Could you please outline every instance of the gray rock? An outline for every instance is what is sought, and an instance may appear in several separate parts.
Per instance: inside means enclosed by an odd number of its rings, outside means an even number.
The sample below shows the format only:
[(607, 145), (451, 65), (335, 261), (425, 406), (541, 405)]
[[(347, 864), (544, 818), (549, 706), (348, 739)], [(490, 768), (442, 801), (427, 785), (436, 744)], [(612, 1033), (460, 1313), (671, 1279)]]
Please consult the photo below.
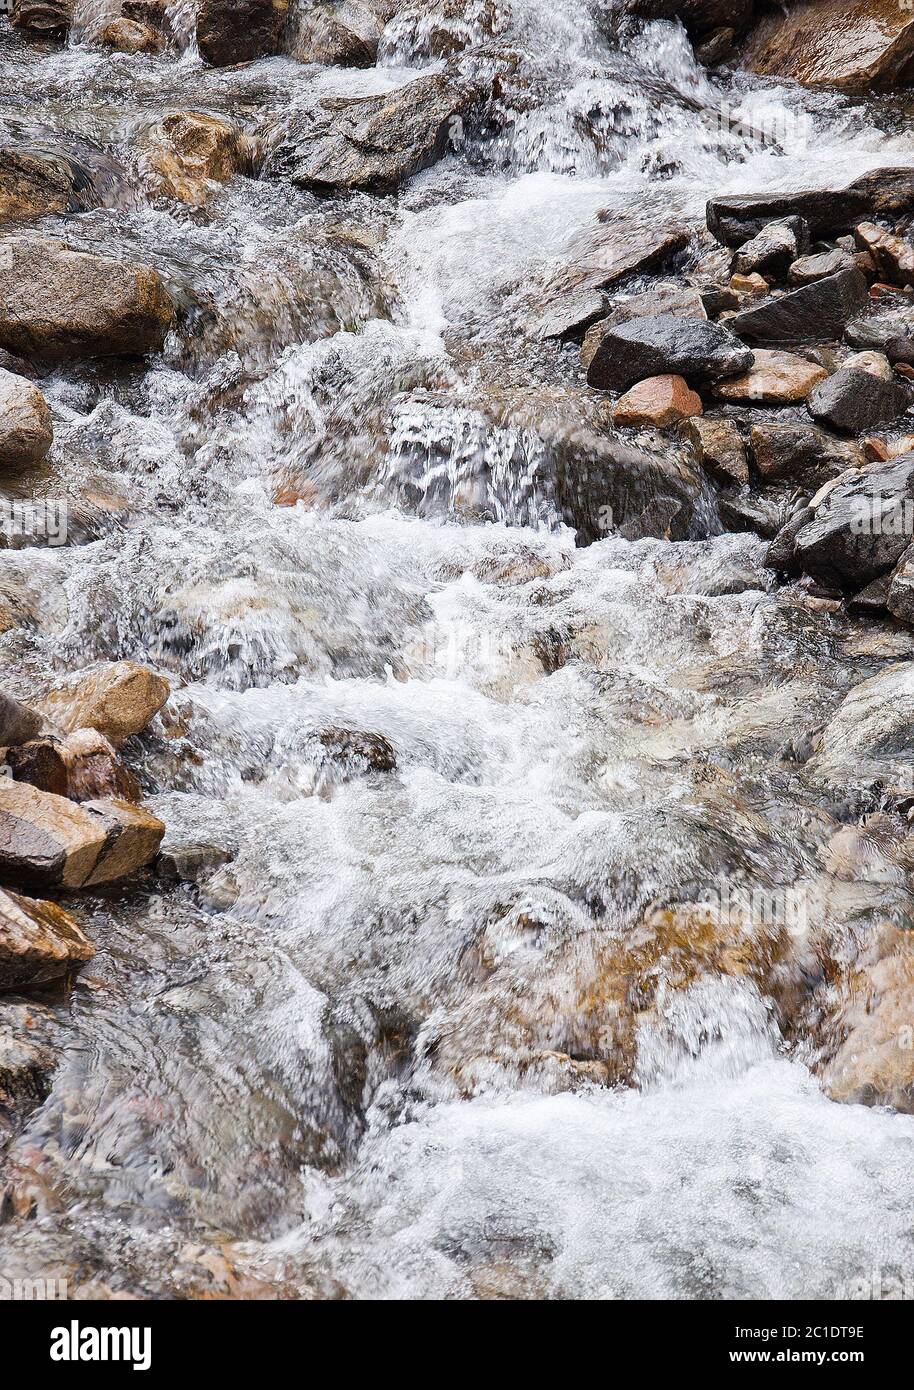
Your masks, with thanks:
[(914, 206), (914, 168), (879, 168), (862, 176), (843, 188), (728, 195), (711, 199), (707, 205), (707, 225), (714, 236), (724, 244), (737, 247), (758, 233), (767, 223), (795, 215), (804, 218), (814, 238), (837, 232), (849, 233), (863, 219), (874, 214), (910, 211)]
[(832, 429), (849, 434), (858, 434), (889, 423), (905, 411), (914, 398), (908, 389), (895, 381), (887, 381), (872, 372), (851, 367), (844, 367), (815, 386), (807, 398), (807, 408), (813, 418)]
[(750, 431), (750, 444), (756, 469), (767, 482), (789, 477), (819, 486), (824, 481), (851, 467), (861, 467), (865, 461), (862, 451), (850, 442), (834, 437), (816, 426), (793, 421), (784, 423), (767, 421), (753, 425)]
[(796, 575), (800, 572), (796, 556), (796, 539), (799, 534), (814, 518), (815, 513), (811, 507), (803, 507), (780, 528), (769, 545), (765, 560), (766, 566), (779, 572)]
[(831, 251), (799, 257), (789, 268), (789, 281), (798, 286), (807, 285), (845, 270), (853, 269), (855, 265), (854, 255), (847, 251), (837, 248)]
[(625, 324), (608, 327), (588, 367), (587, 376), (588, 384), (599, 389), (625, 390), (646, 377), (668, 374), (681, 375), (691, 382), (707, 382), (746, 371), (753, 365), (753, 354), (724, 329), (710, 322), (668, 314), (636, 318)]
[(838, 340), (842, 336), (846, 323), (868, 302), (868, 286), (865, 276), (857, 269), (840, 272), (782, 295), (769, 297), (757, 305), (735, 314), (728, 322), (728, 327), (738, 336), (751, 343), (779, 345)]
[(197, 45), (203, 61), (215, 67), (249, 61), (281, 51), (281, 38), (289, 8), (289, 0), (201, 0), (197, 13), (196, 24)]
[(660, 313), (705, 320), (707, 316), (701, 296), (691, 287), (659, 285), (656, 289), (614, 301), (605, 316), (592, 323), (585, 335), (581, 350), (581, 361), (584, 368), (588, 368), (607, 328), (639, 318), (654, 316)]
[(892, 615), (905, 622), (914, 625), (914, 544), (911, 544), (902, 554), (894, 570), (888, 579), (885, 606)]
[(798, 258), (808, 249), (809, 235), (806, 223), (799, 217), (792, 216), (781, 221), (769, 223), (754, 237), (742, 245), (733, 258), (732, 267), (734, 273), (746, 275), (756, 273), (781, 278)]
[(845, 330), (845, 339), (851, 346), (863, 350), (875, 350), (884, 352), (891, 363), (900, 362), (914, 365), (914, 309), (901, 308), (890, 310), (882, 310), (870, 315), (858, 317), (849, 322)]
[(8, 746), (21, 744), (33, 739), (42, 727), (43, 720), (39, 714), (11, 697), (0, 692), (0, 746)]
[(739, 430), (732, 420), (699, 417), (688, 421), (684, 431), (694, 447), (700, 464), (721, 483), (742, 485), (748, 483), (749, 477), (746, 448)]
[(911, 541), (914, 524), (914, 455), (907, 455), (875, 468), (850, 471), (831, 486), (816, 508), (813, 519), (800, 530), (795, 539), (793, 559), (801, 570), (824, 583), (859, 589), (895, 565)]
[(393, 91), (376, 96), (351, 98), (327, 97), (293, 120), (291, 128), (265, 161), (263, 176), (290, 179), (299, 186), (321, 192), (361, 189), (380, 193), (394, 191), (411, 176), (443, 158), (477, 95), (472, 87), (444, 75), (434, 74), (418, 78)]
[(605, 314), (606, 298), (597, 290), (583, 289), (555, 301), (533, 320), (530, 326), (532, 335), (541, 339), (572, 337), (582, 334)]

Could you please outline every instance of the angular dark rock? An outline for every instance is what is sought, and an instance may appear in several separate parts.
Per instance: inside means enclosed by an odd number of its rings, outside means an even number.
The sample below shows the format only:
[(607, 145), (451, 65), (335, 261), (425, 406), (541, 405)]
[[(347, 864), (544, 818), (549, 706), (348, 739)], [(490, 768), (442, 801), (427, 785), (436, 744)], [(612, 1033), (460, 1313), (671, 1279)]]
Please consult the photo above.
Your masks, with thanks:
[(739, 337), (750, 343), (783, 345), (841, 339), (846, 323), (868, 302), (868, 285), (865, 277), (858, 269), (846, 270), (778, 296), (773, 296), (750, 308), (741, 311), (728, 320), (728, 327)]
[(741, 246), (734, 255), (732, 268), (735, 273), (746, 275), (755, 273), (781, 278), (798, 258), (804, 255), (809, 245), (809, 235), (807, 225), (801, 217), (791, 216), (780, 221), (768, 223), (752, 238)]
[(739, 430), (733, 421), (725, 419), (696, 418), (689, 421), (684, 428), (685, 435), (691, 442), (701, 465), (721, 483), (742, 485), (748, 483), (749, 477), (746, 448)]
[(809, 507), (803, 507), (794, 514), (780, 529), (771, 541), (766, 554), (765, 565), (782, 573), (797, 575), (799, 571), (795, 551), (797, 535), (814, 519), (815, 512)]
[(787, 477), (819, 485), (848, 468), (862, 466), (865, 461), (862, 452), (856, 445), (833, 436), (813, 425), (791, 422), (766, 422), (753, 425), (750, 431), (750, 445), (755, 466), (764, 479), (774, 481)]
[(789, 267), (789, 279), (791, 283), (800, 286), (810, 284), (834, 274), (854, 268), (855, 262), (852, 253), (838, 248), (830, 251), (801, 257)]
[(205, 63), (215, 66), (225, 66), (281, 52), (281, 37), (289, 9), (289, 0), (202, 0), (197, 13), (196, 30), (199, 52)]
[(646, 377), (668, 374), (681, 375), (691, 382), (712, 381), (748, 370), (753, 363), (753, 354), (721, 327), (710, 322), (668, 314), (637, 318), (625, 324), (607, 327), (587, 371), (588, 384), (599, 389), (624, 390)]
[(856, 349), (884, 351), (891, 363), (901, 362), (914, 365), (914, 310), (907, 308), (880, 310), (872, 314), (856, 318), (848, 324), (845, 330), (845, 340)]
[(894, 381), (887, 381), (871, 372), (848, 368), (843, 368), (815, 386), (807, 398), (807, 408), (814, 419), (831, 428), (843, 433), (856, 435), (893, 421), (908, 408), (914, 397), (909, 389)]
[(391, 92), (369, 97), (326, 97), (294, 120), (290, 130), (264, 162), (263, 176), (289, 179), (298, 186), (322, 192), (362, 189), (379, 193), (394, 191), (410, 177), (444, 157), (460, 121), (477, 98), (474, 88), (444, 75), (434, 74), (417, 78)]
[(41, 715), (9, 696), (0, 692), (0, 746), (18, 745), (34, 738), (41, 728), (43, 722)]
[(711, 199), (707, 205), (707, 225), (714, 236), (725, 245), (737, 247), (758, 233), (766, 223), (794, 215), (804, 218), (813, 237), (839, 232), (851, 232), (860, 221), (879, 213), (897, 213), (914, 210), (914, 168), (886, 167), (863, 175), (842, 188), (727, 195)]
[(826, 584), (858, 590), (895, 565), (911, 541), (914, 522), (914, 455), (907, 455), (880, 466), (850, 471), (831, 486), (816, 508), (814, 516), (794, 538), (793, 562), (804, 572)]
[(66, 765), (55, 741), (48, 739), (34, 739), (7, 749), (6, 761), (14, 780), (26, 782), (38, 789), (67, 797), (67, 772)]
[(892, 615), (906, 623), (914, 625), (914, 543), (903, 552), (887, 582), (887, 591), (885, 599), (885, 606)]
[(890, 85), (903, 77), (914, 56), (914, 15), (905, 3), (894, 0), (798, 0), (789, 7), (775, 6), (761, 18), (744, 51), (744, 65), (749, 71), (814, 86), (842, 87), (861, 91), (874, 86)]

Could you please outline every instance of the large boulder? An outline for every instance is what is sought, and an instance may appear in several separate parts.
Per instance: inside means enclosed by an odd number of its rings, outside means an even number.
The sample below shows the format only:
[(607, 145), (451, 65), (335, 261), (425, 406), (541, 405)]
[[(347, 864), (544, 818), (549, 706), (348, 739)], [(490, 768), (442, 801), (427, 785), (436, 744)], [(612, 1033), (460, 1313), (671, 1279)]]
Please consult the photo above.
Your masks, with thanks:
[(94, 950), (74, 919), (55, 903), (33, 899), (10, 891), (0, 890), (0, 991), (18, 990), (47, 983), (62, 978), (93, 957)]
[(73, 357), (144, 355), (161, 349), (176, 309), (158, 273), (149, 266), (70, 250), (63, 242), (46, 237), (16, 236), (0, 242), (0, 346), (23, 356), (52, 361)]
[(367, 97), (327, 97), (294, 119), (288, 132), (267, 158), (263, 171), (266, 176), (290, 178), (296, 185), (320, 192), (360, 189), (376, 192), (392, 192), (410, 177), (443, 157), (462, 129), (462, 119), (476, 98), (472, 87), (439, 73), (419, 77), (394, 91)]
[(832, 275), (777, 296), (772, 296), (752, 307), (741, 311), (728, 320), (728, 325), (737, 336), (750, 343), (790, 344), (839, 340), (849, 320), (868, 303), (868, 283), (863, 273), (855, 268)]
[(196, 33), (199, 52), (205, 62), (214, 66), (226, 66), (281, 52), (281, 42), (289, 8), (289, 0), (201, 0), (197, 13)]
[(81, 729), (95, 729), (117, 747), (127, 738), (141, 732), (164, 705), (171, 693), (168, 681), (137, 662), (121, 661), (102, 665), (73, 677), (45, 697), (41, 705), (51, 720), (66, 734)]
[(906, 80), (914, 55), (914, 13), (905, 0), (803, 0), (788, 7), (777, 7), (762, 17), (743, 53), (744, 66), (753, 72), (813, 86), (833, 86), (862, 90), (874, 85), (889, 86)]
[(0, 876), (21, 883), (74, 889), (117, 880), (152, 861), (165, 830), (164, 824), (141, 807), (118, 800), (96, 800), (78, 804), (60, 796), (40, 790), (27, 783), (0, 778)]
[(41, 391), (29, 381), (0, 367), (0, 467), (8, 466), (17, 467), (32, 465), (41, 461), (47, 454), (53, 439), (53, 430), (50, 410)]
[(899, 382), (853, 367), (844, 367), (817, 384), (810, 393), (807, 402), (808, 411), (819, 423), (842, 433), (857, 435), (893, 421), (908, 408), (914, 398), (910, 390)]
[(397, 8), (397, 0), (315, 0), (310, 5), (299, 7), (290, 20), (289, 53), (301, 62), (352, 67), (370, 67), (376, 62), (381, 34)]
[(886, 787), (910, 794), (910, 778), (914, 740), (914, 662), (901, 662), (883, 668), (876, 675), (853, 686), (823, 729), (818, 749), (807, 765), (809, 772), (819, 780), (840, 788), (869, 785), (877, 779)]
[(142, 161), (153, 195), (173, 198), (194, 207), (204, 204), (214, 184), (226, 183), (235, 173), (252, 172), (255, 148), (250, 138), (230, 122), (198, 111), (170, 113), (148, 131)]
[(753, 354), (721, 326), (695, 318), (684, 318), (670, 313), (636, 318), (624, 324), (607, 326), (587, 370), (588, 384), (599, 389), (625, 390), (646, 377), (672, 374), (684, 377), (691, 382), (706, 382), (747, 371), (753, 364)]
[(914, 167), (887, 167), (868, 172), (844, 186), (806, 190), (733, 194), (713, 198), (708, 202), (706, 212), (708, 228), (717, 239), (727, 246), (738, 247), (759, 233), (766, 224), (794, 215), (804, 219), (813, 237), (852, 232), (856, 225), (873, 215), (901, 213), (914, 210)]

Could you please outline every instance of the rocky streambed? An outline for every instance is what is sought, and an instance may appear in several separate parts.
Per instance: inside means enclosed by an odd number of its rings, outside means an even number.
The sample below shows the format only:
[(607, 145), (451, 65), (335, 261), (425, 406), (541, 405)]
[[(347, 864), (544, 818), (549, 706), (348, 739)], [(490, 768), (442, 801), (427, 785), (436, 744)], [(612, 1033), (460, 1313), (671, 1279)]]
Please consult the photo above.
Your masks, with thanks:
[(909, 93), (914, 21), (903, 4), (825, 0), (792, 5), (514, 0), (316, 0), (17, 0), (0, 25), (0, 1016), (0, 1277), (64, 1280), (70, 1297), (358, 1298), (890, 1297), (911, 1266), (914, 1120), (914, 833), (914, 137)]

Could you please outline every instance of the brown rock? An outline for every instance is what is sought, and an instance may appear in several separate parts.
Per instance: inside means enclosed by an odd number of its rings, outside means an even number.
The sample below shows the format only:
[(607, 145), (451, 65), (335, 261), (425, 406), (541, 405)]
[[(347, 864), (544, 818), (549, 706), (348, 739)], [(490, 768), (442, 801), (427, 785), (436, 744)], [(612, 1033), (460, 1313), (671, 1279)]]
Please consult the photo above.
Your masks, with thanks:
[(69, 250), (63, 242), (40, 236), (16, 236), (0, 242), (0, 347), (25, 356), (48, 360), (80, 356), (142, 355), (161, 348), (175, 313), (174, 305), (157, 273), (147, 266)]
[(57, 795), (40, 791), (26, 783), (0, 779), (0, 874), (43, 885), (73, 888), (115, 880), (151, 861), (164, 833), (164, 824), (143, 809), (119, 800), (97, 800), (79, 805)]
[(769, 284), (761, 274), (754, 272), (750, 274), (735, 273), (731, 277), (729, 283), (730, 289), (740, 296), (758, 297), (766, 295), (769, 291)]
[(115, 51), (132, 54), (159, 52), (164, 46), (163, 36), (152, 25), (121, 17), (106, 25), (99, 37), (99, 42)]
[(691, 390), (683, 377), (675, 375), (663, 375), (644, 379), (628, 390), (616, 403), (613, 414), (614, 423), (619, 426), (650, 426), (665, 428), (678, 424), (691, 417), (700, 415), (703, 409), (700, 396)]
[(835, 250), (801, 257), (790, 266), (789, 276), (790, 282), (798, 286), (813, 283), (828, 276), (854, 267), (855, 259), (852, 254), (837, 247)]
[(0, 746), (18, 745), (34, 738), (42, 727), (42, 718), (40, 714), (0, 691)]
[(42, 35), (57, 35), (65, 33), (69, 27), (76, 0), (14, 0), (11, 17), (12, 24), (16, 27)]
[(894, 284), (904, 286), (914, 285), (914, 245), (900, 237), (870, 222), (864, 222), (855, 227), (854, 234), (857, 245), (871, 256), (880, 276)]
[(17, 990), (46, 983), (61, 978), (93, 957), (94, 950), (73, 918), (56, 904), (0, 890), (0, 991)]
[(744, 52), (744, 64), (750, 71), (774, 77), (792, 79), (804, 84), (864, 89), (872, 85), (887, 86), (904, 79), (914, 54), (914, 13), (900, 0), (803, 0), (787, 9), (778, 8), (761, 19)]
[(888, 926), (870, 936), (856, 970), (844, 984), (846, 999), (838, 1021), (847, 1038), (825, 1071), (823, 1081), (827, 1093), (837, 1101), (875, 1105), (889, 1105), (904, 1112), (914, 1112), (914, 1031), (912, 1027), (911, 1000), (914, 989), (914, 956), (907, 933)]
[(41, 391), (29, 381), (0, 367), (0, 467), (19, 467), (32, 465), (41, 461), (47, 454), (53, 440), (52, 415)]
[(724, 484), (746, 484), (749, 480), (749, 474), (746, 448), (736, 424), (732, 421), (724, 419), (695, 418), (689, 421), (686, 427), (686, 434), (696, 451), (700, 463), (711, 475)]
[[(386, 24), (398, 9), (398, 0), (317, 0), (294, 12), (290, 24), (292, 31), (289, 42), (289, 53), (301, 62), (352, 67), (370, 67), (376, 62), (380, 37)], [(421, 19), (425, 21), (424, 33), (429, 24), (428, 5), (422, 5)], [(428, 56), (443, 56), (436, 52)], [(413, 38), (420, 40), (417, 32)]]
[(49, 215), (80, 212), (93, 205), (95, 200), (91, 189), (74, 177), (73, 168), (65, 157), (41, 149), (24, 146), (7, 146), (0, 150), (0, 223)]
[(67, 734), (80, 729), (90, 729), (100, 732), (117, 747), (127, 738), (142, 731), (169, 698), (170, 686), (166, 680), (133, 660), (102, 665), (71, 679), (67, 684), (50, 692), (41, 703), (54, 722)]
[(235, 173), (251, 171), (253, 159), (253, 145), (249, 138), (230, 122), (201, 113), (190, 111), (169, 114), (149, 132), (149, 143), (144, 159), (154, 194), (173, 198), (192, 206), (203, 206), (212, 184), (227, 182)]
[(197, 42), (201, 57), (209, 65), (222, 66), (244, 62), (281, 51), (281, 38), (289, 7), (289, 0), (201, 0), (197, 15)]
[(754, 402), (762, 404), (792, 404), (804, 401), (812, 388), (829, 374), (825, 369), (797, 355), (779, 351), (756, 349), (754, 366), (746, 373), (717, 383), (712, 392), (719, 399), (731, 402)]
[(59, 756), (64, 773), (65, 795), (78, 802), (109, 798), (135, 803), (141, 800), (140, 785), (131, 770), (118, 758), (113, 744), (95, 729), (83, 728), (70, 733), (59, 747)]
[(27, 783), (39, 789), (64, 797), (68, 796), (67, 769), (56, 742), (50, 739), (36, 739), (7, 749), (6, 762), (11, 771), (14, 780)]

